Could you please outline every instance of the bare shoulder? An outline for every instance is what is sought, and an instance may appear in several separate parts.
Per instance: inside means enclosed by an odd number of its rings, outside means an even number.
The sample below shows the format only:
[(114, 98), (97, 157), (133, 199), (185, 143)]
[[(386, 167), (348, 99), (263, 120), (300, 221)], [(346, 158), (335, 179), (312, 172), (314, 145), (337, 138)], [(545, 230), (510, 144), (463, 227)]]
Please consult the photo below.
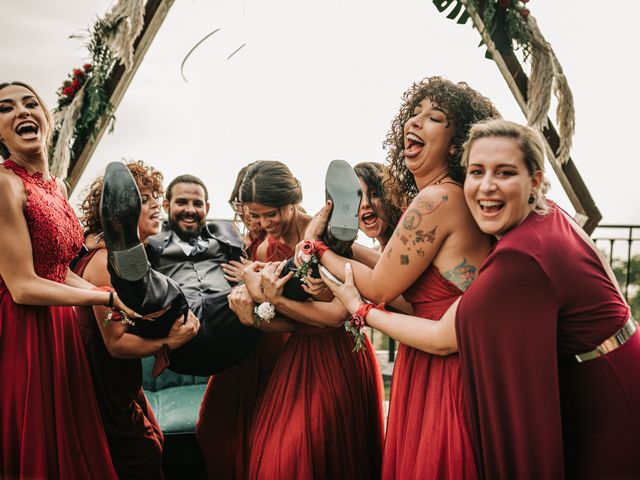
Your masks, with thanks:
[(402, 219), (403, 226), (409, 230), (420, 225), (423, 217), (428, 216), (436, 217), (443, 220), (447, 223), (453, 217), (452, 213), (459, 211), (461, 206), (466, 209), (463, 192), (459, 186), (446, 184), (448, 185), (434, 185), (423, 188), (415, 197), (407, 209)]
[(0, 203), (4, 206), (17, 206), (22, 207), (26, 200), (26, 194), (21, 180), (16, 175), (4, 168), (0, 168)]

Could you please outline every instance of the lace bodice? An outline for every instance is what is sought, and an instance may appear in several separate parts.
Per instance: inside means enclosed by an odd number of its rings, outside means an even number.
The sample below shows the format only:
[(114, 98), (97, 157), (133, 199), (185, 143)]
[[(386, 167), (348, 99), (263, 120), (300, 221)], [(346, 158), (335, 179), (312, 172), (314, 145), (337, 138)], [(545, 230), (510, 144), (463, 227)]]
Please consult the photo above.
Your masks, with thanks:
[(65, 280), (69, 264), (76, 256), (83, 243), (83, 236), (79, 221), (57, 184), (55, 178), (48, 181), (44, 180), (41, 173), (30, 174), (22, 167), (10, 160), (6, 160), (1, 164), (6, 168), (13, 171), (23, 182), (27, 196), (27, 203), (25, 207), (25, 217), (27, 222), (32, 245), (34, 270), (38, 276), (61, 283)]

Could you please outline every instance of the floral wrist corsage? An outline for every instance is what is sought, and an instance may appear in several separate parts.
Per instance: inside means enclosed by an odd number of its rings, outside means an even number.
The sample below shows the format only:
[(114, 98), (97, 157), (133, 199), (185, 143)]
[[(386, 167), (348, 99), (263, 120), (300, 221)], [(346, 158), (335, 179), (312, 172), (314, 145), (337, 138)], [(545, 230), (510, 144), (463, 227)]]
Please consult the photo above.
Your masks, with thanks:
[(254, 307), (254, 311), (256, 319), (256, 322), (258, 325), (263, 322), (268, 323), (275, 317), (276, 311), (274, 305), (269, 302), (264, 302)]
[(111, 321), (121, 322), (129, 326), (135, 326), (135, 321), (127, 316), (125, 312), (114, 307), (108, 311), (103, 324), (105, 326)]
[(367, 315), (371, 309), (385, 310), (385, 304), (383, 303), (377, 305), (369, 303), (362, 303), (355, 312), (345, 323), (345, 329), (349, 334), (353, 336), (355, 344), (353, 350), (355, 353), (365, 349), (365, 339), (364, 330), (367, 325), (366, 318)]
[(305, 277), (313, 266), (318, 264), (322, 255), (328, 248), (321, 240), (312, 241), (308, 240), (303, 242), (303, 243), (298, 254), (298, 258), (301, 263), (299, 267), (296, 270), (294, 277), (300, 279)]

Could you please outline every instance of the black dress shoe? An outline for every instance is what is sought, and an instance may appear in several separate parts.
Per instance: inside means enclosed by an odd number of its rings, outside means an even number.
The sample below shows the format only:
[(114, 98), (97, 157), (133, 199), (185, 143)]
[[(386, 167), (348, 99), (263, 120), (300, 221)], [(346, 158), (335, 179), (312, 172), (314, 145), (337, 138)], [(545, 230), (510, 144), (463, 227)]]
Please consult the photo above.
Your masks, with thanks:
[(326, 199), (332, 201), (333, 205), (331, 215), (323, 239), (332, 250), (340, 255), (344, 256), (350, 252), (350, 248), (358, 233), (359, 225), (359, 209), (362, 198), (362, 190), (357, 176), (351, 166), (345, 160), (333, 160), (328, 167), (325, 179)]
[(112, 285), (125, 305), (143, 316), (161, 311), (169, 307), (160, 317), (154, 320), (137, 320), (131, 332), (147, 338), (161, 338), (166, 337), (176, 318), (185, 314), (188, 308), (187, 302), (178, 284), (173, 280), (150, 268), (145, 249), (138, 237), (138, 223), (141, 210), (141, 200), (137, 186), (127, 166), (119, 162), (112, 162), (107, 167), (104, 178), (100, 208), (100, 212), (105, 242), (108, 252), (108, 268)]
[(108, 250), (108, 261), (117, 275), (122, 279), (129, 281), (140, 280), (148, 272), (149, 266), (145, 250), (138, 237), (138, 223), (141, 210), (141, 201), (138, 188), (127, 166), (120, 162), (112, 162), (107, 166), (104, 178), (100, 206), (100, 214), (104, 235), (105, 244)]

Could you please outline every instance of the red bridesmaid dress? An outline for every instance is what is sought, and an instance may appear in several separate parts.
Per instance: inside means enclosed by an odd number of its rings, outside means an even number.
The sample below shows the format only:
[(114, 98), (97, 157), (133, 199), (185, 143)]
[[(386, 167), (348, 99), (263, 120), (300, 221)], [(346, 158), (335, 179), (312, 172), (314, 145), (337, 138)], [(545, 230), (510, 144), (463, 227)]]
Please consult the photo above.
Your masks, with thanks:
[[(106, 347), (98, 324), (91, 307), (77, 307), (79, 329), (84, 343), (98, 403), (105, 429), (113, 462), (119, 477), (123, 479), (139, 479), (150, 480), (163, 478), (162, 463), (163, 434), (144, 393), (142, 386), (142, 363), (140, 359), (120, 359), (112, 357)], [(74, 270), (77, 275), (82, 276), (87, 266), (98, 250), (92, 250), (79, 261)]]
[[(455, 354), (444, 357), (429, 354), (401, 344), (395, 363), (383, 460), (383, 479), (476, 479), (477, 475), (472, 446), (467, 423), (467, 412), (464, 398), (459, 356)], [(449, 307), (462, 293), (455, 285), (443, 277), (435, 265), (431, 265), (404, 294), (405, 299), (411, 303), (417, 316), (439, 320)]]
[[(67, 306), (33, 306), (16, 304), (4, 283), (0, 278), (0, 431), (0, 478), (32, 478), (117, 479), (112, 463), (73, 307)], [(64, 284), (70, 262), (82, 246), (82, 232), (76, 216), (54, 180), (45, 181), (40, 173), (31, 175), (10, 159), (1, 164), (22, 179), (28, 198), (25, 214), (32, 245), (34, 270), (39, 277)]]
[[(206, 464), (208, 478), (212, 480), (230, 480), (246, 478), (250, 452), (250, 439), (254, 421), (261, 399), (277, 359), (287, 339), (288, 334), (276, 333), (263, 333), (255, 352), (238, 365), (211, 378), (207, 387), (201, 406), (196, 432)], [(291, 257), (290, 248), (282, 249), (283, 244), (268, 236), (267, 258), (272, 261), (286, 260)], [(251, 254), (251, 260), (255, 260), (257, 249), (262, 240), (257, 240), (247, 249)]]
[[(382, 378), (372, 346), (367, 338), (365, 351), (353, 352), (353, 341), (343, 328), (319, 328), (297, 322), (295, 332), (291, 334), (274, 369), (255, 423), (251, 450), (249, 479), (374, 479), (380, 476), (383, 433), (382, 394)], [(286, 259), (295, 253), (287, 248)], [(286, 246), (279, 244), (284, 252)]]

